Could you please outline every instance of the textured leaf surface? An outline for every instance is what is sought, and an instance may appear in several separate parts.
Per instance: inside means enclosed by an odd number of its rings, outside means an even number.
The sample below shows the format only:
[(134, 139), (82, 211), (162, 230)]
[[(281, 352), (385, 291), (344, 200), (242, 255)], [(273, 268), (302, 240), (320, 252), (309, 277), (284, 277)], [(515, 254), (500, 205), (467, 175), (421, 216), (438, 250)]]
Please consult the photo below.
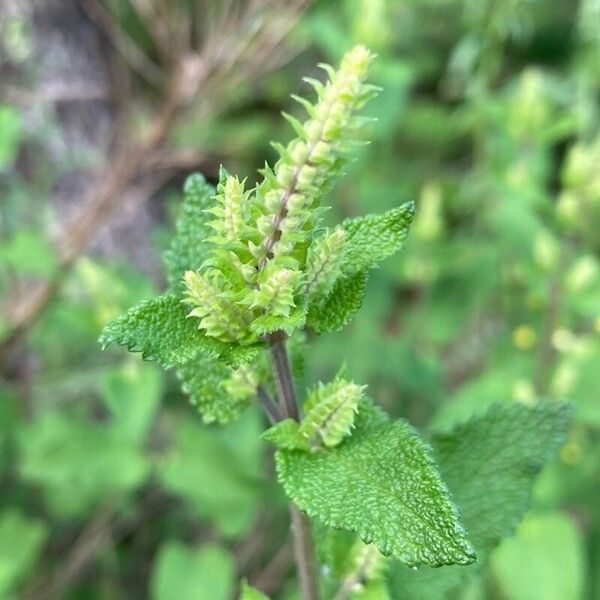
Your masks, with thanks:
[(311, 301), (306, 323), (317, 333), (340, 331), (353, 317), (362, 304), (366, 290), (368, 271), (382, 260), (390, 256), (402, 248), (415, 213), (415, 204), (411, 202), (379, 215), (373, 214), (344, 221), (341, 226), (345, 232), (343, 257), (341, 267), (341, 274), (333, 285), (333, 289), (327, 295), (317, 297)]
[(367, 272), (362, 271), (348, 278), (342, 277), (337, 281), (328, 297), (315, 302), (311, 305), (307, 317), (307, 324), (317, 333), (340, 331), (352, 318), (361, 306), (366, 292)]
[(187, 318), (188, 309), (176, 296), (168, 294), (141, 302), (107, 325), (99, 340), (104, 348), (115, 342), (133, 352), (141, 352), (144, 359), (157, 362), (165, 368), (185, 364), (200, 353), (215, 356), (223, 356), (234, 362), (240, 362), (232, 346), (206, 336), (198, 329), (196, 320)]
[(342, 269), (346, 275), (354, 275), (364, 270), (368, 270), (384, 259), (394, 254), (402, 248), (415, 214), (415, 205), (412, 201), (382, 214), (371, 214), (361, 217), (345, 220), (341, 225), (346, 232), (344, 258)]
[(484, 562), (486, 556), (502, 537), (512, 533), (528, 508), (534, 479), (544, 464), (552, 458), (564, 438), (571, 410), (567, 405), (546, 403), (530, 409), (522, 405), (495, 406), (482, 416), (474, 418), (447, 434), (434, 436), (432, 443), (441, 474), (461, 512), (463, 522), (475, 547), (478, 557), (478, 564), (466, 569), (450, 567), (439, 570), (425, 569), (414, 572), (399, 565), (391, 571), (390, 583), (393, 589), (409, 598), (428, 600), (445, 597), (445, 593), (457, 585)]
[(277, 331), (284, 331), (289, 337), (298, 329), (304, 327), (306, 320), (306, 306), (303, 305), (292, 311), (288, 316), (280, 316), (269, 314), (260, 316), (253, 321), (249, 329), (258, 336), (262, 336)]
[(299, 423), (293, 419), (289, 418), (277, 423), (267, 430), (261, 435), (261, 439), (272, 443), (278, 448), (290, 450), (304, 450), (308, 451), (310, 447), (308, 440), (299, 432)]
[(235, 419), (248, 404), (248, 399), (237, 398), (228, 393), (222, 384), (232, 373), (232, 369), (214, 357), (206, 356), (198, 356), (176, 370), (181, 383), (183, 391), (189, 396), (191, 403), (198, 409), (206, 423), (216, 422), (225, 423)]
[(170, 289), (177, 292), (183, 291), (182, 279), (186, 270), (197, 270), (208, 256), (210, 243), (205, 240), (215, 233), (209, 225), (212, 216), (204, 211), (213, 204), (212, 198), (216, 191), (204, 178), (201, 174), (197, 173), (190, 176), (186, 181), (184, 188), (184, 198), (176, 225), (176, 234), (172, 241), (170, 249), (165, 252), (164, 257)]
[(482, 417), (473, 419), (455, 429), (451, 435), (440, 435), (433, 438), (432, 442), (442, 475), (464, 515), (464, 522), (475, 544), (483, 549), (494, 546), (500, 538), (513, 532), (529, 505), (533, 481), (542, 468), (554, 455), (564, 439), (571, 412), (569, 405), (547, 403), (531, 408), (518, 404), (503, 407), (495, 406)]
[(373, 541), (382, 553), (394, 556), (411, 566), (424, 564), (434, 566), (449, 564), (468, 564), (474, 560), (473, 551), (459, 522), (457, 512), (438, 473), (429, 448), (405, 421), (385, 422), (381, 416), (368, 413), (366, 422), (358, 414), (356, 431), (340, 445), (328, 451), (309, 453), (298, 451), (279, 450), (276, 455), (278, 475), (289, 497), (304, 511), (331, 526), (357, 532), (366, 542)]

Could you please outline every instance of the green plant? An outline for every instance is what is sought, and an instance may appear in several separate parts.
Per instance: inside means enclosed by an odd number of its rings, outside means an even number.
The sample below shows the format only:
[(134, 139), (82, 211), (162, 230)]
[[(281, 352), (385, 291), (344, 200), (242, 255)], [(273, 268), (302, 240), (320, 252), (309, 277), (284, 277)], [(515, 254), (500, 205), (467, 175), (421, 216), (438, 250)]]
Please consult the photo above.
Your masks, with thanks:
[[(298, 579), (304, 598), (415, 598), (447, 593), (473, 572), (502, 537), (511, 532), (526, 510), (534, 476), (552, 456), (564, 434), (570, 410), (563, 404), (548, 403), (529, 408), (522, 406), (496, 407), (451, 431), (426, 440), (403, 419), (391, 420), (342, 369), (330, 383), (321, 383), (309, 390), (302, 405), (297, 400), (295, 378), (301, 378), (306, 331), (322, 334), (341, 330), (352, 318), (363, 302), (369, 270), (402, 248), (415, 211), (412, 202), (380, 214), (345, 220), (335, 228), (324, 228), (322, 198), (341, 171), (366, 119), (355, 114), (378, 90), (365, 82), (373, 55), (361, 45), (346, 53), (337, 72), (325, 64), (328, 82), (306, 79), (318, 93), (315, 105), (296, 97), (310, 117), (304, 123), (286, 114), (297, 135), (287, 146), (274, 144), (279, 160), (261, 171), (263, 178), (253, 190), (222, 169), (216, 191), (198, 174), (188, 179), (177, 234), (166, 256), (169, 284), (167, 293), (138, 304), (106, 327), (100, 339), (104, 347), (115, 342), (167, 368), (176, 367), (182, 386), (207, 422), (225, 423), (237, 417), (256, 396), (272, 426), (261, 436), (276, 446), (277, 476), (289, 498)], [(262, 597), (244, 584), (243, 598)]]

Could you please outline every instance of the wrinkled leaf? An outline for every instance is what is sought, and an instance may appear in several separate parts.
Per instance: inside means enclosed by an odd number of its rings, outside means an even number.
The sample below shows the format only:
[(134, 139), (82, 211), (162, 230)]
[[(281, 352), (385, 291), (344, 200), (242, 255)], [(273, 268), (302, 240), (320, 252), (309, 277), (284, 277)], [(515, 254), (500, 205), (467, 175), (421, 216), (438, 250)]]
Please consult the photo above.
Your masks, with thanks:
[(164, 257), (170, 289), (174, 292), (182, 292), (184, 288), (182, 283), (183, 275), (187, 270), (198, 270), (207, 257), (210, 243), (205, 240), (215, 233), (208, 224), (212, 216), (204, 211), (213, 204), (212, 199), (216, 191), (204, 178), (201, 174), (196, 173), (187, 178), (184, 188), (184, 199), (180, 209), (176, 225), (176, 234), (172, 241), (170, 249), (165, 252)]
[(411, 566), (422, 565), (468, 564), (474, 560), (474, 554), (459, 520), (457, 511), (439, 475), (428, 446), (406, 421), (385, 422), (378, 412), (375, 417), (368, 411), (366, 423), (358, 414), (355, 432), (340, 445), (327, 451), (309, 453), (296, 450), (278, 450), (276, 456), (278, 476), (288, 496), (304, 511), (333, 527), (357, 532), (364, 541), (375, 543), (383, 554), (390, 555)]
[(441, 473), (461, 511), (462, 519), (478, 554), (478, 563), (468, 568), (447, 567), (437, 570), (424, 568), (414, 572), (399, 565), (390, 570), (390, 585), (392, 590), (399, 591), (416, 600), (444, 598), (446, 593), (483, 565), (489, 553), (501, 538), (513, 532), (529, 505), (533, 482), (540, 470), (553, 456), (564, 438), (571, 411), (567, 405), (547, 403), (530, 408), (521, 405), (495, 406), (482, 416), (475, 417), (447, 434), (438, 434), (433, 437), (432, 443)]

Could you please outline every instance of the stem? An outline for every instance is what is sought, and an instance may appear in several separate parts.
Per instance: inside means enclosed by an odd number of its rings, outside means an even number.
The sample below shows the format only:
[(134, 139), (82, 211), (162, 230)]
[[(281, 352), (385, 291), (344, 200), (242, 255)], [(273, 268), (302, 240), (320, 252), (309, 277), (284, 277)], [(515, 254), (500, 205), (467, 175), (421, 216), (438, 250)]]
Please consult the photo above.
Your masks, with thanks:
[(290, 417), (297, 421), (301, 420), (298, 405), (296, 398), (287, 351), (285, 344), (285, 336), (281, 331), (268, 335), (268, 340), (271, 352), (271, 359), (276, 387), (282, 413), (286, 417)]
[(308, 516), (300, 511), (293, 503), (290, 503), (291, 526), (293, 537), (293, 541), (294, 553), (298, 574), (302, 596), (304, 600), (318, 600), (319, 596), (318, 591), (315, 567), (314, 545), (312, 538), (312, 532), (310, 520)]
[(259, 385), (256, 391), (257, 395), (266, 414), (272, 425), (282, 420), (281, 412), (278, 406), (273, 400), (265, 388), (261, 385)]
[[(319, 598), (315, 565), (314, 547), (310, 519), (291, 502), (289, 506), (295, 559), (302, 596), (303, 600), (318, 600)], [(290, 417), (298, 421), (300, 417), (299, 407), (296, 399), (286, 346), (284, 332), (277, 332), (268, 336), (274, 377), (281, 410), (284, 417)]]

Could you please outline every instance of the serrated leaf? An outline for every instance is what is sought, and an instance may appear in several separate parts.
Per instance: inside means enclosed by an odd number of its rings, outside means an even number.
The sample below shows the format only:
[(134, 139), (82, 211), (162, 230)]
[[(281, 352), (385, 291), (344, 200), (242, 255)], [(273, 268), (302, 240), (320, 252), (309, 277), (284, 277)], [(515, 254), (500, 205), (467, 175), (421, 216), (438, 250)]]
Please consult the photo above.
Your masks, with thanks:
[(298, 329), (304, 327), (306, 320), (306, 306), (303, 305), (292, 311), (290, 315), (286, 316), (270, 315), (272, 314), (263, 315), (255, 319), (250, 326), (251, 331), (260, 337), (276, 331), (283, 331), (289, 336)]
[(366, 290), (368, 271), (382, 260), (390, 256), (402, 248), (415, 213), (414, 203), (410, 202), (380, 215), (374, 214), (346, 220), (342, 223), (342, 228), (345, 232), (343, 257), (341, 267), (341, 275), (336, 281), (331, 292), (325, 297), (317, 297), (311, 302), (306, 323), (317, 333), (340, 331), (352, 318), (362, 304)]
[(398, 565), (390, 571), (390, 588), (417, 600), (444, 598), (447, 591), (457, 586), (467, 576), (477, 571), (501, 538), (513, 532), (529, 505), (533, 482), (543, 465), (551, 459), (564, 438), (571, 411), (568, 405), (547, 403), (529, 409), (523, 405), (495, 406), (482, 416), (476, 417), (448, 433), (433, 436), (432, 444), (441, 473), (461, 511), (463, 521), (478, 554), (478, 564), (468, 568), (420, 569), (417, 573)]
[(325, 299), (318, 300), (311, 304), (307, 316), (307, 325), (316, 333), (320, 333), (340, 331), (352, 318), (361, 306), (366, 292), (367, 271), (362, 271), (348, 278), (342, 277), (338, 279), (331, 292)]
[(206, 240), (215, 233), (209, 224), (212, 217), (205, 210), (214, 204), (212, 200), (215, 194), (215, 188), (207, 183), (204, 177), (196, 172), (187, 178), (184, 188), (184, 199), (180, 209), (176, 225), (176, 234), (172, 241), (170, 249), (165, 252), (164, 258), (170, 290), (174, 292), (183, 291), (182, 279), (186, 270), (198, 270), (208, 255), (211, 244)]
[(260, 437), (264, 440), (273, 443), (277, 448), (291, 450), (309, 450), (310, 447), (307, 439), (299, 432), (299, 423), (293, 419), (289, 418), (277, 423), (263, 433)]
[(303, 511), (333, 527), (357, 532), (364, 541), (375, 543), (383, 554), (394, 556), (410, 566), (422, 565), (439, 566), (447, 564), (468, 564), (474, 560), (474, 556), (446, 487), (439, 476), (428, 446), (406, 421), (383, 422), (380, 413), (369, 411), (364, 420), (359, 410), (355, 432), (340, 445), (327, 451), (312, 453), (297, 451), (277, 450), (276, 457), (278, 476), (287, 494)]
[(564, 439), (571, 413), (570, 405), (545, 403), (531, 408), (518, 404), (507, 406), (494, 406), (482, 417), (475, 418), (458, 427), (449, 435), (441, 434), (433, 437), (432, 442), (442, 475), (464, 515), (464, 521), (476, 546), (483, 550), (493, 547), (502, 537), (512, 533), (529, 505), (533, 480), (543, 467), (554, 455)]
[(382, 214), (371, 214), (361, 217), (346, 220), (341, 224), (346, 233), (344, 244), (344, 260), (342, 269), (345, 274), (350, 276), (371, 268), (379, 262), (400, 250), (403, 246), (415, 213), (415, 206), (413, 202), (408, 202), (399, 207), (390, 210)]
[(236, 398), (227, 393), (222, 384), (232, 373), (232, 369), (222, 362), (214, 357), (206, 356), (198, 356), (176, 370), (181, 383), (182, 389), (189, 397), (191, 402), (201, 414), (205, 423), (217, 422), (226, 423), (236, 418), (249, 404), (249, 398)]
[(225, 343), (209, 337), (197, 328), (197, 320), (187, 318), (189, 310), (175, 295), (167, 294), (141, 302), (107, 325), (99, 339), (104, 349), (112, 343), (116, 343), (127, 348), (130, 352), (141, 352), (144, 360), (154, 361), (166, 368), (185, 364), (200, 354), (222, 357), (224, 361), (235, 366), (255, 355), (258, 350), (253, 346), (245, 347)]

